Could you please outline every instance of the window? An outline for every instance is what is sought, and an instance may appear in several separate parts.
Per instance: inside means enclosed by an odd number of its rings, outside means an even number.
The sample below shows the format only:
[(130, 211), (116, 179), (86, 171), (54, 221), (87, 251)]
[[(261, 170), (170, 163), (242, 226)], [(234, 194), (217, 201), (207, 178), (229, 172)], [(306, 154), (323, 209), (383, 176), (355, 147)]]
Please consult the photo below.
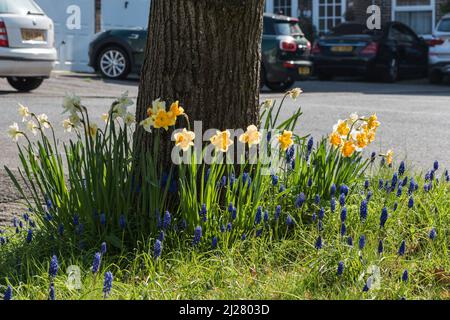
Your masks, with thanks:
[(407, 25), (411, 28), (418, 34), (433, 34), (433, 29), (435, 17), (435, 0), (393, 0), (393, 14), (394, 20), (401, 22)]
[(0, 13), (8, 13), (24, 15), (29, 14), (27, 13), (34, 14), (43, 14), (42, 10), (32, 1), (30, 0), (4, 0), (0, 1)]
[(274, 35), (276, 34), (275, 31), (272, 19), (264, 18), (263, 29), (263, 34), (266, 35)]
[(275, 27), (277, 36), (278, 35), (303, 35), (303, 33), (298, 23), (280, 22), (275, 22)]
[(443, 19), (440, 23), (438, 27), (438, 31), (443, 32), (450, 32), (450, 19)]
[(343, 15), (344, 15), (346, 4), (346, 0), (318, 0), (314, 2), (315, 6), (317, 26), (319, 33), (325, 33), (329, 31), (344, 21)]
[(291, 1), (298, 1), (296, 0), (274, 0), (274, 13), (279, 14), (281, 14), (287, 16), (291, 16)]

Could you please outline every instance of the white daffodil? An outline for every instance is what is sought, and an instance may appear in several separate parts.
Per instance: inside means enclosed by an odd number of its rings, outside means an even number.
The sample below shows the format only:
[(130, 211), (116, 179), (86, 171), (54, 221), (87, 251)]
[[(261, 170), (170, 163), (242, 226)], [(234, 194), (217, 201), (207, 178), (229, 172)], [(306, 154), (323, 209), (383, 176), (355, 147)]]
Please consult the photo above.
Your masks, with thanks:
[(136, 122), (135, 115), (131, 113), (127, 112), (124, 118), (124, 120), (125, 124), (129, 126)]
[(79, 111), (80, 111), (81, 99), (81, 98), (75, 95), (66, 95), (68, 96), (64, 97), (63, 102), (64, 113), (69, 113), (74, 114)]
[(152, 128), (154, 125), (154, 121), (152, 117), (149, 117), (139, 123), (143, 127), (145, 131), (150, 133), (152, 132)]
[(19, 130), (19, 127), (17, 123), (13, 123), (9, 128), (7, 133), (8, 133), (9, 137), (10, 136), (13, 141), (17, 142), (19, 137), (20, 136), (24, 134)]
[(299, 88), (295, 88), (291, 90), (288, 93), (293, 100), (296, 100), (300, 95), (301, 94), (303, 93), (303, 90)]
[(272, 108), (274, 101), (272, 99), (268, 99), (266, 100), (265, 100), (262, 106), (262, 108), (267, 110), (268, 109)]
[(18, 113), (22, 118), (22, 122), (25, 122), (30, 115), (29, 109), (23, 105), (19, 103)]
[(70, 122), (71, 122), (73, 127), (79, 127), (81, 123), (81, 120), (79, 116), (75, 113), (73, 114), (69, 117)]
[(31, 120), (27, 122), (27, 127), (28, 131), (29, 131), (34, 135), (36, 136), (38, 132), (38, 130), (37, 132), (38, 127), (34, 121), (32, 120)]
[(96, 135), (98, 131), (98, 125), (94, 123), (91, 123), (88, 130), (89, 130), (88, 134), (92, 137), (95, 138)]
[(128, 92), (125, 92), (116, 102), (113, 108), (113, 111), (114, 117), (119, 117), (124, 118), (126, 115), (128, 111), (128, 107), (132, 106), (134, 103), (128, 96)]
[(48, 116), (45, 114), (41, 114), (37, 116), (37, 118), (39, 122), (43, 128), (48, 128), (46, 129), (50, 128), (50, 124), (48, 120)]
[(62, 123), (62, 125), (64, 129), (65, 132), (71, 132), (74, 127), (73, 123), (69, 120), (71, 119), (65, 119)]
[(187, 131), (185, 128), (180, 132), (179, 132), (174, 135), (175, 141), (176, 146), (180, 148), (184, 151), (186, 151), (192, 146), (194, 146), (195, 133), (191, 131)]
[(353, 113), (349, 116), (351, 117), (349, 118), (352, 124), (358, 121), (359, 119), (359, 115), (357, 113)]
[(101, 119), (106, 123), (108, 122), (109, 118), (109, 113), (104, 113), (103, 115), (102, 113)]
[(248, 144), (250, 148), (253, 145), (258, 145), (261, 141), (261, 134), (258, 130), (258, 128), (254, 125), (250, 125), (247, 129), (247, 131), (238, 138), (241, 143)]

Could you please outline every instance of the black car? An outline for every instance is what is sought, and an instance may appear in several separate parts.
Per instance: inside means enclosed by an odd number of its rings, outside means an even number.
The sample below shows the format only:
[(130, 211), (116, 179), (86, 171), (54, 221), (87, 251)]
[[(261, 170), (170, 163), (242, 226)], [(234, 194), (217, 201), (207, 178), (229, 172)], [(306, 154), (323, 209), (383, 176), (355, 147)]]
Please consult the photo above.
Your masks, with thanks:
[[(268, 14), (264, 16), (264, 28), (262, 44), (262, 57), (261, 82), (272, 90), (280, 91), (287, 90), (296, 81), (309, 77), (312, 71), (312, 63), (310, 59), (311, 44), (304, 35), (300, 27), (297, 19), (279, 15)], [(90, 65), (95, 71), (101, 73), (104, 77), (114, 79), (122, 79), (127, 77), (130, 72), (139, 72), (144, 60), (144, 51), (146, 46), (147, 36), (147, 30), (139, 30), (120, 29), (111, 30), (98, 34), (91, 43), (89, 51)]]
[(329, 80), (336, 76), (343, 75), (347, 76), (352, 75), (364, 76), (368, 78), (379, 78), (387, 82), (394, 82), (400, 78), (426, 77), (427, 73), (429, 47), (426, 42), (407, 26), (398, 22), (389, 22), (379, 30), (369, 30), (364, 24), (348, 23), (343, 23), (334, 28), (330, 33), (323, 36), (316, 42), (312, 50), (312, 56), (315, 71), (320, 80)]

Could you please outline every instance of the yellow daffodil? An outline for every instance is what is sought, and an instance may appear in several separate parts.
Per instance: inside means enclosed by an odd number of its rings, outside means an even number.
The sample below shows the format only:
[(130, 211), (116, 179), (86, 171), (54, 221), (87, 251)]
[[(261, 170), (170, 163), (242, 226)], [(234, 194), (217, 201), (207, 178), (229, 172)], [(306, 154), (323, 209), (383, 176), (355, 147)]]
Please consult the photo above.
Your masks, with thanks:
[(351, 157), (354, 153), (356, 149), (354, 142), (350, 140), (347, 140), (343, 145), (341, 149), (342, 155), (345, 157)]
[(292, 131), (289, 131), (285, 130), (282, 135), (281, 134), (278, 138), (279, 143), (282, 150), (285, 151), (291, 146), (294, 144), (292, 137), (293, 135)]
[(389, 166), (390, 165), (393, 163), (394, 152), (391, 148), (386, 154), (386, 162)]
[(30, 115), (29, 109), (23, 105), (19, 103), (19, 107), (18, 112), (21, 117), (22, 117), (22, 122), (25, 122)]
[(300, 95), (301, 94), (303, 93), (303, 90), (299, 88), (295, 88), (291, 90), (288, 93), (290, 97), (294, 100), (296, 100)]
[(195, 133), (191, 131), (188, 131), (184, 128), (181, 132), (177, 133), (174, 135), (175, 141), (175, 145), (180, 148), (184, 151), (186, 151), (192, 146), (194, 146)]
[(140, 124), (143, 128), (145, 131), (150, 133), (152, 132), (152, 128), (154, 125), (154, 121), (152, 117), (149, 117), (144, 120), (140, 122)]
[(179, 105), (179, 101), (173, 102), (170, 108), (170, 112), (172, 112), (173, 116), (177, 117), (183, 115), (184, 113), (184, 109)]
[(222, 152), (227, 152), (230, 146), (233, 145), (233, 141), (230, 139), (231, 135), (230, 131), (228, 130), (222, 132), (218, 131), (217, 131), (215, 136), (213, 136), (210, 140), (212, 144), (216, 147), (216, 150), (218, 150)]
[(345, 137), (349, 134), (350, 130), (350, 129), (346, 121), (340, 120), (339, 120), (337, 124), (333, 127), (333, 131), (336, 132), (343, 137)]
[(376, 135), (376, 131), (375, 130), (371, 130), (367, 132), (367, 137), (369, 145), (370, 144), (375, 140)]
[(161, 99), (157, 99), (152, 102), (152, 106), (150, 106), (147, 110), (147, 116), (150, 117), (155, 117), (159, 110), (166, 110), (166, 105), (165, 101), (159, 100)]
[(37, 132), (38, 127), (34, 121), (32, 120), (31, 120), (27, 122), (27, 128), (32, 134), (36, 136), (38, 132), (38, 130)]
[(370, 130), (375, 130), (380, 126), (380, 122), (379, 122), (376, 114), (373, 114), (373, 115), (369, 117), (368, 121), (367, 122), (369, 131)]
[(48, 116), (45, 114), (40, 114), (42, 115), (38, 115), (37, 118), (39, 122), (43, 128), (48, 128), (46, 129), (50, 128), (50, 124), (48, 120)]
[(342, 140), (341, 135), (337, 132), (333, 132), (330, 136), (330, 144), (336, 147), (338, 147), (342, 144)]
[(19, 127), (17, 123), (13, 123), (9, 128), (7, 133), (8, 133), (9, 137), (10, 136), (13, 141), (17, 142), (19, 137), (20, 136), (24, 134), (19, 130)]
[(368, 146), (369, 142), (367, 133), (363, 131), (358, 131), (353, 134), (353, 137), (354, 141), (357, 151), (360, 151)]
[(258, 145), (261, 141), (261, 134), (258, 130), (258, 128), (254, 125), (250, 125), (247, 129), (247, 131), (238, 138), (241, 143), (248, 144), (250, 148), (253, 145)]
[(176, 119), (171, 112), (168, 112), (162, 109), (159, 109), (155, 117), (154, 118), (154, 127), (157, 129), (163, 128), (167, 131), (169, 127), (174, 125), (176, 120)]

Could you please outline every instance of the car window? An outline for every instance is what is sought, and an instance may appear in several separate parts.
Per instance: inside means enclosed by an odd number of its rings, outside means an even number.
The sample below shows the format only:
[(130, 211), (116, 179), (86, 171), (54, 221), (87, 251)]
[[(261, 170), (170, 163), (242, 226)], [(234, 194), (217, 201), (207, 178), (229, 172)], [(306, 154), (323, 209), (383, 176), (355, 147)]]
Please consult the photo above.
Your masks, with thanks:
[(388, 37), (389, 40), (402, 41), (403, 41), (403, 39), (402, 32), (397, 28), (399, 27), (394, 26), (390, 29)]
[(0, 0), (0, 13), (8, 13), (25, 15), (28, 14), (43, 14), (43, 12), (35, 2), (31, 0)]
[(276, 35), (273, 23), (271, 19), (265, 18), (264, 17), (263, 34), (266, 35)]
[(276, 22), (274, 23), (275, 29), (277, 35), (303, 35), (303, 33), (298, 23), (288, 22), (283, 22), (279, 21), (281, 22)]
[(388, 36), (389, 40), (395, 40), (401, 42), (408, 42), (412, 43), (413, 42), (417, 42), (418, 40), (417, 36), (410, 30), (408, 28), (400, 26), (392, 26), (389, 32)]
[(438, 27), (438, 31), (443, 32), (450, 32), (450, 19), (443, 19), (439, 25)]

